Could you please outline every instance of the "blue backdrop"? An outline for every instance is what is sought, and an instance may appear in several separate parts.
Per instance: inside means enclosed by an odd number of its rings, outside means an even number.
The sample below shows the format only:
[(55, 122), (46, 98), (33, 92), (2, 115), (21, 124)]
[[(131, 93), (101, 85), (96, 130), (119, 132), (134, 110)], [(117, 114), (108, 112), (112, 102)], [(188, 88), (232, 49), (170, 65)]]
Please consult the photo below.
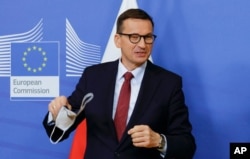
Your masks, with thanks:
[[(80, 72), (88, 65), (100, 63), (110, 36), (116, 18), (123, 0), (100, 1), (96, 0), (45, 0), (41, 1), (27, 0), (23, 1), (15, 0), (0, 0), (0, 121), (0, 159), (7, 159), (45, 159), (67, 159), (71, 145), (72, 135), (68, 140), (56, 145), (51, 144), (42, 126), (42, 120), (47, 111), (48, 100), (57, 94), (64, 95), (69, 95), (78, 81)], [(193, 125), (193, 133), (196, 139), (197, 149), (194, 159), (229, 159), (229, 142), (250, 142), (250, 87), (249, 83), (250, 79), (250, 0), (244, 0), (178, 0), (137, 0), (138, 7), (146, 10), (153, 18), (155, 22), (155, 32), (157, 36), (152, 55), (153, 62), (182, 76), (185, 95), (190, 114), (190, 119)], [(12, 88), (16, 87), (20, 90), (34, 89), (48, 86), (44, 84), (17, 86), (13, 84), (13, 78), (26, 81), (35, 79), (41, 83), (47, 80), (46, 76), (52, 76), (55, 84), (44, 99), (44, 94), (27, 93), (15, 94)], [(33, 57), (25, 53), (27, 43), (57, 44), (58, 46), (50, 49), (44, 46), (37, 51), (43, 54), (39, 57), (35, 57), (41, 60), (38, 64), (32, 62)], [(27, 68), (24, 64), (27, 59), (31, 69), (30, 76), (27, 76), (27, 69), (20, 73), (17, 68)], [(44, 72), (40, 75), (38, 71), (45, 71), (47, 67), (55, 71), (54, 75)], [(24, 48), (17, 49), (16, 45), (22, 44)], [(32, 44), (31, 49), (36, 50)], [(71, 54), (76, 53), (83, 52), (83, 54)], [(50, 91), (57, 90), (54, 94)], [(52, 67), (50, 62), (55, 63)], [(45, 53), (40, 49), (45, 49)], [(17, 72), (12, 75), (12, 71)]]

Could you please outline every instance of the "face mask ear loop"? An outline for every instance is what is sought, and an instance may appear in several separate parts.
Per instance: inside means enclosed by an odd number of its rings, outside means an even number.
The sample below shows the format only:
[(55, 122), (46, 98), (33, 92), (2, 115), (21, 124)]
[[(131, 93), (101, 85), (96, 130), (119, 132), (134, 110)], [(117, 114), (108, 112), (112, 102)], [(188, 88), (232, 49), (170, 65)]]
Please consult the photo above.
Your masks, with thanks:
[(52, 140), (52, 137), (54, 133), (56, 127), (55, 125), (50, 136), (50, 141), (52, 144), (56, 144), (61, 140), (65, 133), (65, 131), (63, 131), (62, 135), (55, 141)]
[(83, 97), (80, 109), (77, 114), (77, 116), (83, 111), (86, 106), (86, 104), (90, 102), (93, 98), (94, 97), (93, 93), (89, 93), (87, 94)]
[[(76, 115), (75, 117), (75, 113), (71, 112), (73, 111), (68, 110), (67, 113), (67, 117), (71, 119), (70, 120), (74, 121), (70, 124), (69, 128), (70, 127), (72, 126), (74, 122), (76, 117), (83, 111), (86, 106), (86, 104), (90, 102), (93, 98), (94, 97), (93, 93), (89, 93), (87, 94), (83, 97), (82, 102), (80, 108), (80, 109)], [(65, 129), (63, 132), (61, 136), (55, 141), (52, 140), (52, 137), (54, 133), (56, 127), (56, 123), (55, 126), (54, 126), (50, 136), (50, 141), (52, 144), (56, 144), (61, 140), (65, 133)], [(67, 118), (66, 119), (67, 121)], [(72, 119), (73, 118), (75, 119)]]

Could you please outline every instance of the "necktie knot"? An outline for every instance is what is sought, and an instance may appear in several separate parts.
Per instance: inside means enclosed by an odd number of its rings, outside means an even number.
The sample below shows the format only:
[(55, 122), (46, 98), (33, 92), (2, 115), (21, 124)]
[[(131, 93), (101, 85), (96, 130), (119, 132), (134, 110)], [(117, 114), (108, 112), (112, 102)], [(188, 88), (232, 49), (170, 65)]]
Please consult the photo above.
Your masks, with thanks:
[(130, 81), (133, 77), (133, 74), (131, 72), (127, 72), (122, 76), (124, 77), (126, 81)]

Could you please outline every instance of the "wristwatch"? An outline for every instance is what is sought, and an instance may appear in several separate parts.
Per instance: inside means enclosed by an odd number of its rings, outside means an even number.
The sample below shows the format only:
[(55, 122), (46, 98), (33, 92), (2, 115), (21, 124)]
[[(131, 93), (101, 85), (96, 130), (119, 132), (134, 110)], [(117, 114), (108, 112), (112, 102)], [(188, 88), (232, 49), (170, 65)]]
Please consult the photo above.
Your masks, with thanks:
[(165, 145), (166, 141), (165, 142), (165, 138), (161, 133), (160, 135), (161, 139), (159, 143), (158, 149), (163, 149)]

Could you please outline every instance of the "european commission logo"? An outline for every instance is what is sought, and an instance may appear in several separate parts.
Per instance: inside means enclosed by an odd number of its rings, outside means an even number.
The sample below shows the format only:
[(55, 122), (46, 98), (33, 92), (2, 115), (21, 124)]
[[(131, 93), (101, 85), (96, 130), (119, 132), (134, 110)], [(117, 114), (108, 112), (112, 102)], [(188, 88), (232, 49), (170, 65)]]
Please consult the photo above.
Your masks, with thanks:
[(59, 68), (58, 70), (59, 65), (58, 61), (59, 57), (58, 48), (58, 43), (54, 42), (38, 42), (34, 43), (12, 43), (11, 46), (11, 76), (58, 76), (59, 74)]
[(54, 97), (59, 95), (59, 42), (30, 42), (28, 43), (11, 43), (11, 66), (10, 89), (10, 96), (12, 100), (33, 100), (50, 99)]

